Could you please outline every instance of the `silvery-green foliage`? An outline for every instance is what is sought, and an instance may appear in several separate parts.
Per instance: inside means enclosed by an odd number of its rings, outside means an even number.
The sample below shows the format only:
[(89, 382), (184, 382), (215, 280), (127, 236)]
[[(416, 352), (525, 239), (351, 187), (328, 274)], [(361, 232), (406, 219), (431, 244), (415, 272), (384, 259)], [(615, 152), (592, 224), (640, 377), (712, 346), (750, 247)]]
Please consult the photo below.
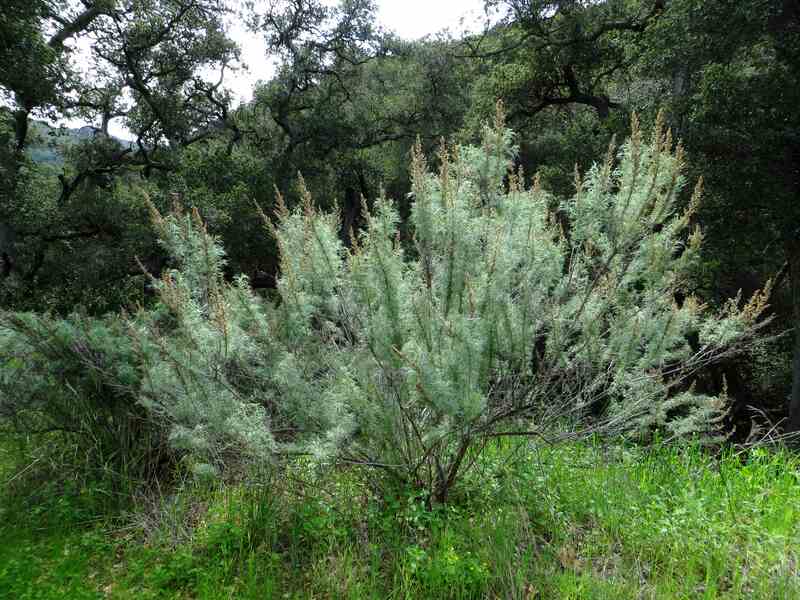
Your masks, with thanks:
[(153, 283), (161, 303), (155, 312), (143, 312), (128, 320), (129, 332), (139, 351), (142, 375), (138, 395), (140, 404), (169, 425), (169, 439), (172, 445), (201, 459), (194, 467), (197, 472), (206, 473), (224, 463), (226, 457), (266, 457), (275, 449), (267, 409), (273, 402), (268, 376), (274, 356), (267, 338), (260, 334), (264, 325), (264, 311), (249, 287), (246, 278), (239, 278), (232, 286), (223, 280), (224, 252), (218, 242), (208, 234), (197, 212), (183, 214), (179, 211), (164, 217), (152, 209), (161, 242), (172, 256), (174, 267)]
[(352, 419), (340, 397), (347, 392), (347, 377), (339, 378), (323, 333), (336, 328), (328, 319), (339, 310), (335, 293), (340, 283), (328, 274), (335, 272), (342, 253), (336, 234), (328, 235), (334, 223), (333, 217), (319, 216), (320, 225), (303, 216), (286, 213), (281, 226), (288, 233), (283, 241), (284, 271), (297, 276), (282, 279), (278, 287), (283, 301), (274, 306), (255, 295), (244, 276), (229, 284), (223, 278), (225, 255), (220, 243), (209, 235), (196, 210), (188, 215), (179, 209), (164, 217), (152, 208), (153, 219), (163, 245), (172, 257), (174, 267), (153, 283), (160, 299), (158, 310), (140, 313), (129, 319), (129, 331), (139, 351), (143, 374), (138, 399), (154, 415), (169, 425), (170, 444), (196, 458), (195, 471), (205, 473), (225, 466), (229, 459), (264, 460), (280, 453), (309, 453), (330, 458), (353, 429)]
[[(317, 212), (301, 179), (301, 206), (290, 212), (279, 197), (276, 221), (268, 223), (282, 253), (276, 303), (260, 300), (242, 276), (230, 284), (223, 279), (225, 253), (196, 214), (151, 212), (162, 243), (173, 259), (173, 268), (153, 283), (160, 299), (158, 307), (106, 323), (83, 320), (50, 323), (46, 317), (5, 315), (0, 323), (5, 365), (0, 372), (0, 407), (9, 418), (21, 418), (29, 406), (46, 415), (50, 394), (71, 398), (112, 389), (140, 407), (164, 430), (173, 448), (194, 458), (194, 470), (203, 477), (219, 470), (230, 458), (264, 460), (276, 454), (309, 454), (320, 460), (372, 465), (401, 481), (426, 488), (432, 500), (445, 501), (449, 490), (490, 437), (505, 435), (560, 436), (596, 432), (645, 436), (657, 429), (673, 436), (716, 436), (727, 410), (726, 400), (693, 392), (693, 372), (752, 338), (769, 294), (760, 293), (744, 306), (735, 298), (715, 315), (684, 291), (703, 236), (688, 226), (699, 197), (699, 185), (686, 211), (675, 206), (684, 185), (682, 154), (659, 123), (650, 141), (644, 141), (635, 120), (631, 138), (575, 182), (575, 196), (560, 201), (510, 169), (517, 151), (500, 112), (479, 146), (440, 151), (438, 173), (432, 173), (418, 148), (412, 157), (412, 241), (402, 243), (397, 209), (389, 198), (379, 198), (365, 214), (366, 227), (347, 249), (340, 240), (338, 216)], [(25, 384), (25, 408), (10, 396), (11, 381)], [(83, 365), (94, 365), (79, 376), (65, 376)]]
[[(677, 305), (675, 292), (682, 291), (701, 242), (700, 231), (688, 232), (690, 219), (699, 197), (699, 186), (687, 211), (676, 211), (676, 199), (685, 185), (681, 153), (659, 123), (649, 143), (643, 140), (635, 120), (631, 139), (593, 167), (584, 179), (576, 175), (576, 194), (557, 203), (537, 183), (527, 188), (523, 175), (509, 172), (516, 151), (500, 115), (480, 146), (441, 151), (439, 173), (431, 174), (418, 150), (413, 159), (413, 249), (399, 243), (399, 216), (392, 202), (382, 197), (366, 215), (367, 227), (347, 252), (338, 241), (336, 219), (315, 212), (308, 198), (302, 211), (282, 211), (274, 228), (283, 256), (279, 287), (287, 357), (284, 380), (295, 379), (311, 403), (342, 420), (328, 440), (339, 442), (335, 457), (380, 466), (405, 480), (420, 483), (442, 500), (474, 449), (489, 436), (525, 432), (546, 435), (560, 428), (644, 434), (658, 427), (675, 435), (714, 434), (728, 409), (724, 400), (693, 393), (689, 379), (694, 371), (751, 336), (767, 296), (759, 295), (741, 309), (733, 302), (721, 315), (712, 315), (690, 297)], [(694, 350), (686, 340), (694, 333), (700, 341)]]

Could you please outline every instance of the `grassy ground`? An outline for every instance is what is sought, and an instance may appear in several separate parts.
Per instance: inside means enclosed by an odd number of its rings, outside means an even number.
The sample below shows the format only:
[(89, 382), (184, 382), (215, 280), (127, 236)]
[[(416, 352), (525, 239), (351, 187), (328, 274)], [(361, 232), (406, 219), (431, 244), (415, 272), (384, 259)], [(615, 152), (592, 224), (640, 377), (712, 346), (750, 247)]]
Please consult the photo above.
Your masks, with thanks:
[(377, 499), (355, 471), (318, 474), (300, 466), (280, 477), (264, 475), (259, 483), (208, 488), (187, 485), (177, 492), (150, 493), (132, 504), (115, 502), (104, 486), (49, 484), (33, 489), (9, 450), (0, 448), (1, 481), (7, 483), (0, 514), (0, 597), (18, 599), (79, 598), (354, 598), (601, 598), (800, 598), (797, 556), (800, 546), (800, 463), (791, 455), (760, 450), (714, 459), (693, 448), (645, 450), (576, 445), (540, 449), (516, 444), (491, 450), (450, 505), (429, 511), (415, 495), (401, 492), (388, 499)]

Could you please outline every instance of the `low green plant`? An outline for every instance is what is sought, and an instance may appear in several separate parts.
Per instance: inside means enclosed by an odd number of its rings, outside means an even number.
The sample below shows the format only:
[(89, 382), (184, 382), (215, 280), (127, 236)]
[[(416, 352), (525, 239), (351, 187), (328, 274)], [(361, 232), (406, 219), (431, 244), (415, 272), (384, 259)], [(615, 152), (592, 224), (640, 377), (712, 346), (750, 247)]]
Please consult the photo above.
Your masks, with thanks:
[[(362, 469), (312, 470), (298, 466), (269, 493), (248, 483), (201, 485), (190, 482), (169, 494), (169, 503), (188, 507), (179, 517), (193, 521), (185, 536), (174, 538), (171, 509), (162, 508), (161, 535), (137, 527), (138, 518), (123, 523), (116, 519), (43, 521), (36, 514), (0, 520), (0, 595), (30, 599), (71, 598), (344, 598), (431, 597), (447, 599), (512, 598), (550, 598), (595, 599), (618, 598), (736, 600), (794, 598), (798, 596), (797, 549), (800, 538), (800, 465), (794, 455), (762, 448), (713, 456), (698, 444), (639, 446), (608, 445), (597, 437), (594, 441), (548, 446), (517, 439), (494, 441), (480, 457), (476, 468), (495, 484), (491, 493), (484, 493), (485, 479), (471, 471), (449, 503), (429, 509), (420, 490), (407, 489), (388, 499), (377, 496)], [(81, 513), (83, 500), (72, 495), (63, 513)], [(323, 515), (322, 519), (304, 529), (303, 519)]]

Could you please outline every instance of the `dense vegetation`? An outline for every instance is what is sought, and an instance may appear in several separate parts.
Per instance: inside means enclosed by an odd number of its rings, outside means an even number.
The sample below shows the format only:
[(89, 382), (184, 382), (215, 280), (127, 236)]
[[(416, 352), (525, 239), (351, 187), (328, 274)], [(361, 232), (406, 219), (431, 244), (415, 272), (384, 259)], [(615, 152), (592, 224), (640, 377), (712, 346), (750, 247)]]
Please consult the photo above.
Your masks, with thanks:
[[(799, 486), (796, 457), (762, 451), (711, 458), (697, 448), (609, 448), (601, 445), (544, 447), (504, 443), (485, 456), (481, 471), (452, 503), (429, 511), (421, 497), (407, 490), (377, 497), (368, 482), (352, 471), (315, 474), (309, 465), (300, 463), (276, 478), (265, 473), (245, 484), (211, 488), (198, 484), (138, 499), (121, 511), (100, 484), (40, 485), (33, 511), (28, 496), (6, 498), (0, 528), (6, 542), (0, 549), (0, 587), (10, 599), (157, 598), (439, 598), (565, 598), (574, 600), (622, 598), (697, 598), (788, 599), (798, 597), (797, 551)], [(15, 456), (11, 450), (0, 455), (8, 462)]]
[[(615, 597), (793, 597), (796, 590), (797, 462), (791, 453), (800, 417), (800, 10), (790, 0), (486, 0), (487, 26), (481, 33), (407, 41), (378, 26), (372, 0), (254, 2), (215, 0), (5, 0), (0, 10), (0, 416), (1, 535), (20, 542), (0, 552), (0, 592), (16, 597)], [(251, 101), (237, 105), (225, 84), (241, 52), (226, 26), (235, 17), (263, 37), (277, 69), (257, 85)], [(112, 122), (124, 125), (132, 142), (110, 136)], [(66, 118), (86, 125), (72, 130), (46, 125)]]

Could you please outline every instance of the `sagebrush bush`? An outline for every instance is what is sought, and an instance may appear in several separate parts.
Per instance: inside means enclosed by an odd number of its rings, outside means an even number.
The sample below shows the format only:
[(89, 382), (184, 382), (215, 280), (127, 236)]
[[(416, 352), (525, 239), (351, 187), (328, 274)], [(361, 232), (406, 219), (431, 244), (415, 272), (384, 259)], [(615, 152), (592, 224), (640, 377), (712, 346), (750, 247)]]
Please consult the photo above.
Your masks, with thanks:
[(699, 184), (686, 211), (676, 211), (677, 196), (684, 186), (682, 153), (660, 121), (650, 141), (645, 143), (634, 119), (632, 137), (618, 152), (615, 148), (583, 178), (576, 174), (576, 195), (560, 202), (535, 183), (528, 189), (522, 173), (510, 172), (516, 151), (500, 111), (493, 127), (486, 127), (482, 146), (441, 150), (439, 173), (431, 175), (419, 150), (413, 157), (413, 248), (404, 248), (399, 240), (397, 212), (391, 201), (382, 197), (366, 215), (367, 227), (347, 251), (336, 237), (337, 218), (316, 213), (309, 197), (299, 211), (280, 210), (275, 230), (282, 255), (278, 336), (290, 343), (289, 377), (303, 383), (314, 402), (339, 416), (334, 436), (337, 457), (380, 467), (400, 478), (422, 485), (441, 501), (456, 478), (488, 437), (509, 434), (549, 435), (560, 431), (646, 434), (658, 428), (670, 435), (717, 435), (727, 409), (725, 399), (695, 394), (688, 379), (694, 371), (751, 337), (767, 297), (760, 293), (742, 308), (733, 300), (716, 316), (685, 294), (689, 270), (700, 249), (700, 229), (686, 234), (700, 195)]
[[(205, 229), (197, 213), (162, 216), (153, 209), (154, 223), (176, 266), (154, 284), (161, 300), (158, 309), (126, 318), (125, 346), (133, 349), (137, 371), (129, 388), (151, 417), (168, 427), (173, 446), (201, 459), (195, 465), (200, 472), (213, 472), (233, 457), (259, 459), (294, 453), (375, 467), (396, 480), (426, 489), (431, 500), (445, 501), (451, 487), (491, 437), (509, 435), (580, 435), (588, 432), (719, 436), (727, 401), (692, 392), (691, 373), (753, 337), (768, 294), (760, 293), (742, 307), (735, 298), (716, 316), (686, 292), (690, 267), (697, 258), (703, 235), (689, 223), (700, 197), (699, 184), (686, 211), (676, 210), (677, 197), (684, 187), (683, 156), (659, 121), (651, 139), (645, 143), (634, 118), (631, 138), (582, 177), (576, 173), (575, 196), (561, 201), (510, 169), (517, 152), (500, 110), (479, 147), (441, 148), (438, 174), (431, 174), (419, 149), (412, 156), (412, 242), (400, 240), (398, 211), (386, 197), (365, 208), (366, 230), (353, 235), (349, 250), (340, 240), (338, 215), (319, 213), (300, 179), (301, 207), (289, 211), (279, 197), (276, 219), (266, 219), (282, 255), (275, 303), (257, 298), (243, 276), (230, 285), (223, 280), (224, 251)], [(40, 365), (28, 368), (31, 386), (50, 373)], [(18, 347), (33, 343), (24, 333), (9, 328)], [(4, 406), (17, 402), (5, 394)]]

